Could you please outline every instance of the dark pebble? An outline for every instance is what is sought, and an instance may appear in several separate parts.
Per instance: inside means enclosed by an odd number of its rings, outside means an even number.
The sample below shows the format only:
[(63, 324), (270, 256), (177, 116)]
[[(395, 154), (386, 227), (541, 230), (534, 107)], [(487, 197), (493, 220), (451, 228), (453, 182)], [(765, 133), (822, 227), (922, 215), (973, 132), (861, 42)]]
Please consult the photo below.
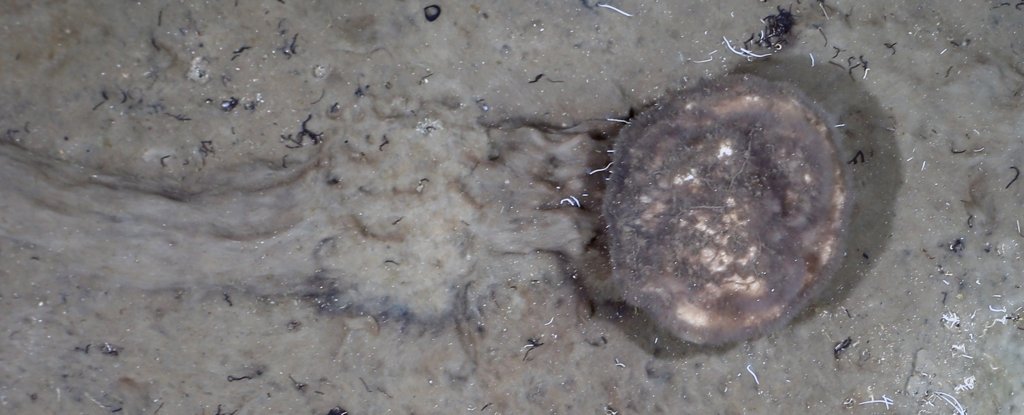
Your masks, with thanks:
[(428, 22), (432, 22), (436, 20), (440, 16), (441, 12), (441, 8), (436, 4), (434, 5), (430, 5), (424, 8), (424, 13), (425, 17)]

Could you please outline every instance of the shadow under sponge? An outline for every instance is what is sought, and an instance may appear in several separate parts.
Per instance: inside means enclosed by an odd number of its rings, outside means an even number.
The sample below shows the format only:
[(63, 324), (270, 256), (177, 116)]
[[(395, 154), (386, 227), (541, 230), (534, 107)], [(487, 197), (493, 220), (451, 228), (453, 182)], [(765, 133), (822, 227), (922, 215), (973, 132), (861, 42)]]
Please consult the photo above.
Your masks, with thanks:
[(803, 308), (834, 272), (841, 253), (847, 215), (847, 179), (829, 116), (794, 88), (747, 75), (706, 82), (672, 96), (643, 113), (622, 131), (617, 140), (603, 210), (608, 227), (614, 281), (628, 303), (640, 307), (661, 326), (685, 341), (701, 344), (719, 344), (751, 338), (786, 323)]

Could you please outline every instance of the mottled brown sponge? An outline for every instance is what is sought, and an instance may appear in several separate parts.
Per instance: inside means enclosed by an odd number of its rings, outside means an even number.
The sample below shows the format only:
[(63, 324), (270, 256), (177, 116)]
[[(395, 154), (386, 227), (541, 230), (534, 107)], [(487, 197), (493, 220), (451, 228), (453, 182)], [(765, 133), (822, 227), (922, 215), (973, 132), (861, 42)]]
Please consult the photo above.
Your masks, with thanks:
[(789, 321), (832, 274), (842, 250), (842, 238), (847, 220), (847, 182), (828, 116), (802, 94), (792, 88), (750, 76), (733, 76), (706, 82), (675, 95), (639, 116), (619, 136), (603, 208), (608, 225), (614, 280), (621, 287), (628, 302), (642, 308), (662, 326), (688, 342), (717, 344), (750, 338)]

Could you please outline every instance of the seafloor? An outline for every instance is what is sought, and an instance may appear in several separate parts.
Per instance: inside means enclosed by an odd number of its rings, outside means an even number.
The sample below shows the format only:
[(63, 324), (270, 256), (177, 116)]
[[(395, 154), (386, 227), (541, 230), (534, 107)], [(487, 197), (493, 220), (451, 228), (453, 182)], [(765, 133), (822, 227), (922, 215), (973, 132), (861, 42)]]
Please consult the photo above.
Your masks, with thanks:
[[(992, 1), (613, 1), (436, 2), (390, 1), (47, 2), (2, 0), (0, 10), (0, 414), (360, 414), (933, 413), (1024, 413), (1024, 304), (1022, 246), (1024, 142), (1024, 3)], [(856, 200), (841, 268), (821, 297), (791, 324), (767, 336), (719, 348), (694, 347), (657, 328), (611, 284), (605, 231), (600, 209), (610, 150), (621, 123), (673, 91), (731, 73), (749, 73), (794, 84), (835, 117)], [(777, 50), (747, 42), (781, 6), (792, 12), (796, 25)]]

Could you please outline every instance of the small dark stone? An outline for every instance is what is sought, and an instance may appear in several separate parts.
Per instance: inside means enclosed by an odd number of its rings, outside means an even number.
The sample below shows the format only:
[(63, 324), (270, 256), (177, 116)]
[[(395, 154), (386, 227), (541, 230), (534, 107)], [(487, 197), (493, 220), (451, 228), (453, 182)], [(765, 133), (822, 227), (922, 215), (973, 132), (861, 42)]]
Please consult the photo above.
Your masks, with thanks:
[(223, 100), (220, 104), (221, 109), (226, 112), (230, 112), (239, 104), (239, 100), (234, 97), (230, 97), (229, 99)]
[(327, 415), (348, 415), (349, 413), (348, 411), (340, 407), (335, 407), (331, 409), (330, 409)]
[(954, 242), (950, 244), (949, 250), (955, 253), (958, 253), (963, 251), (965, 247), (965, 245), (964, 238), (959, 238), (954, 241)]
[(441, 8), (436, 4), (434, 5), (430, 5), (424, 8), (424, 13), (425, 17), (428, 22), (432, 22), (436, 20), (440, 16), (441, 12)]

